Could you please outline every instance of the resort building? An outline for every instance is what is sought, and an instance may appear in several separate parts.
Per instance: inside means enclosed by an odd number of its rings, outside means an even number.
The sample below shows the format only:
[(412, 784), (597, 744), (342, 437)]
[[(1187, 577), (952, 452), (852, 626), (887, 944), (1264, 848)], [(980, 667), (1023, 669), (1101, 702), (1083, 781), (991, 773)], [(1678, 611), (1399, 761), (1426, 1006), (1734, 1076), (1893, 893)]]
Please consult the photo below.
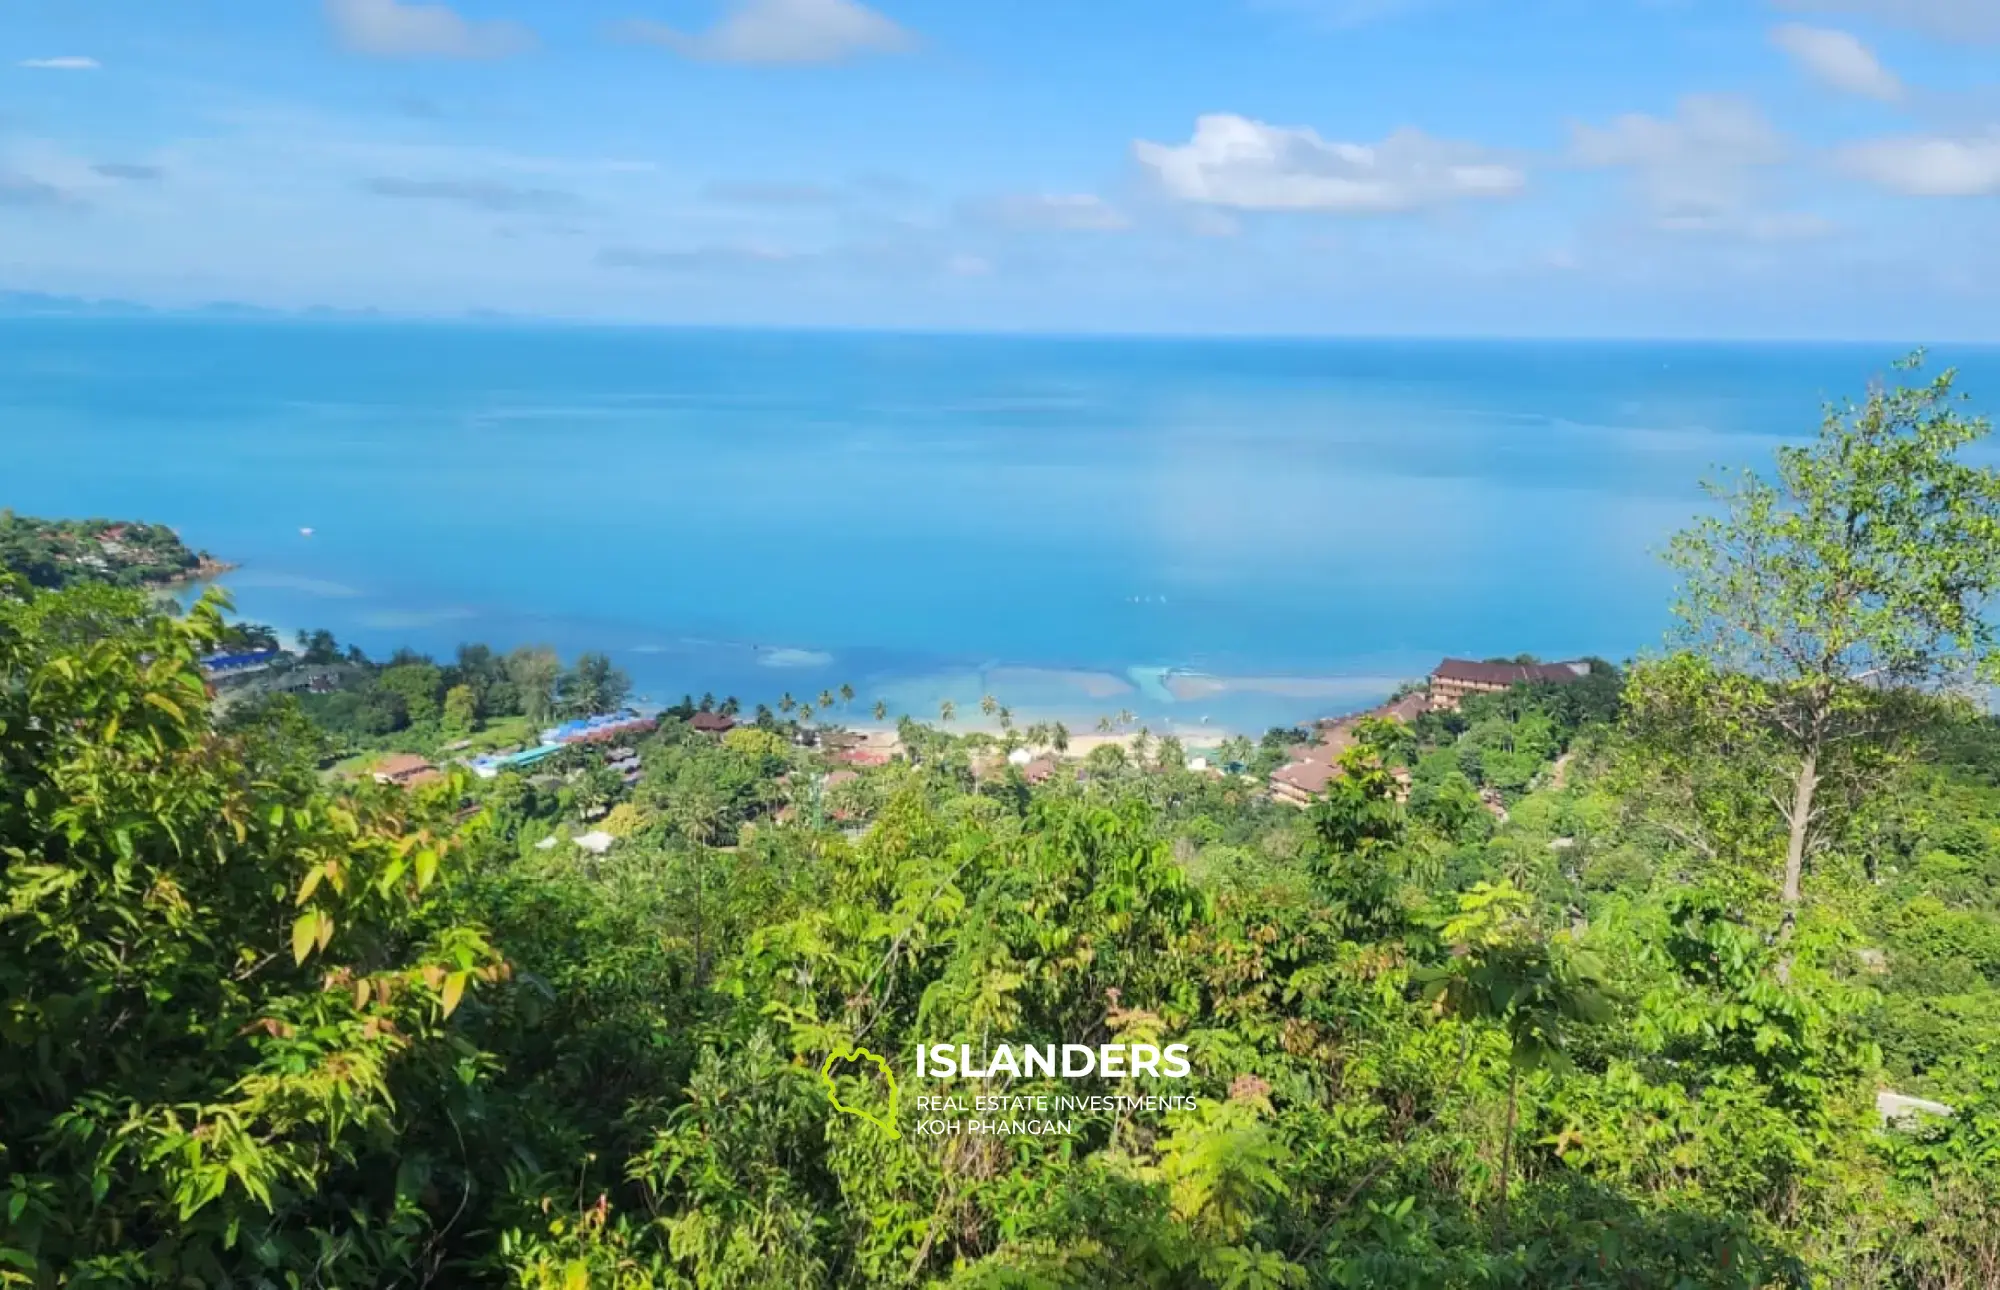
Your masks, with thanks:
[(484, 779), (494, 779), (502, 770), (523, 770), (562, 751), (565, 745), (553, 743), (546, 743), (509, 754), (480, 756), (467, 763), (478, 777)]
[(725, 734), (734, 729), (737, 724), (734, 719), (724, 714), (713, 712), (696, 712), (690, 720), (691, 728), (698, 732), (715, 735)]
[(204, 677), (211, 680), (226, 676), (240, 676), (262, 671), (272, 666), (280, 657), (280, 651), (272, 649), (232, 654), (214, 654), (201, 660), (200, 667)]
[[(1272, 798), (1303, 809), (1309, 806), (1340, 773), (1339, 756), (1356, 743), (1356, 729), (1363, 720), (1371, 718), (1406, 723), (1412, 722), (1425, 711), (1429, 701), (1423, 692), (1414, 692), (1364, 712), (1317, 723), (1315, 742), (1289, 749), (1290, 760), (1270, 775), (1268, 783)], [(1408, 776), (1398, 775), (1400, 785)]]
[(1268, 780), (1272, 798), (1302, 809), (1309, 807), (1339, 772), (1339, 768), (1330, 757), (1313, 756), (1320, 750), (1314, 749), (1304, 759), (1293, 761), (1273, 772)]
[(441, 779), (444, 775), (423, 757), (413, 754), (397, 754), (386, 758), (375, 766), (371, 773), (377, 784), (414, 787)]
[(657, 727), (657, 720), (627, 708), (619, 712), (567, 722), (543, 732), (542, 744), (569, 744), (605, 742), (621, 736), (646, 733)]
[(1447, 658), (1434, 669), (1429, 679), (1429, 709), (1435, 711), (1455, 711), (1467, 695), (1502, 692), (1516, 685), (1541, 682), (1559, 684), (1572, 682), (1589, 675), (1589, 663), (1582, 661), (1547, 663), (1484, 662)]
[(627, 787), (635, 785), (642, 778), (643, 770), (641, 757), (635, 749), (621, 747), (606, 751), (604, 764), (606, 768), (620, 775)]

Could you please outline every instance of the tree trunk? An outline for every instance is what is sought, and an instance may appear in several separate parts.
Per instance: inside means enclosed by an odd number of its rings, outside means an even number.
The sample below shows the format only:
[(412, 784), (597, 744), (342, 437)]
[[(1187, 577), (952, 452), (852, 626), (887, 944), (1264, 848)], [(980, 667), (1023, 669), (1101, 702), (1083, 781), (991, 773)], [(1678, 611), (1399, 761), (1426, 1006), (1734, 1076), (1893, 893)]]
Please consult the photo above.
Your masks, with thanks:
[(1499, 1178), (1497, 1217), (1497, 1232), (1504, 1239), (1508, 1225), (1508, 1192), (1511, 1168), (1512, 1144), (1515, 1130), (1519, 1068), (1510, 1061), (1505, 1123), (1503, 1137), (1503, 1154)]
[(1778, 937), (1781, 954), (1777, 968), (1778, 980), (1789, 985), (1794, 956), (1788, 945), (1795, 931), (1802, 895), (1802, 871), (1814, 798), (1818, 783), (1816, 751), (1805, 754), (1796, 776), (1794, 798), (1789, 820), (1789, 833), (1781, 897), (1782, 916)]
[(694, 977), (697, 992), (706, 986), (705, 925), (703, 904), (705, 869), (705, 844), (697, 842), (695, 852), (695, 925), (694, 948)]

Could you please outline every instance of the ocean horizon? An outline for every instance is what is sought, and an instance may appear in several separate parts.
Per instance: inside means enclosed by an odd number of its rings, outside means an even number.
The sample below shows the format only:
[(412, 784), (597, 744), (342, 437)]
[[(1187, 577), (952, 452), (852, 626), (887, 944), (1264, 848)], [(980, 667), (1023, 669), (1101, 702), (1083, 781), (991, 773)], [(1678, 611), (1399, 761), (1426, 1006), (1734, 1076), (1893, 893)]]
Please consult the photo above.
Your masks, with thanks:
[[(1860, 396), (1909, 346), (1853, 343), (1128, 337), (717, 330), (564, 324), (48, 317), (0, 319), (0, 394), (8, 469), (0, 504), (28, 514), (156, 520), (239, 568), (222, 579), (241, 616), (292, 633), (320, 626), (380, 657), (404, 646), (445, 657), (462, 641), (606, 651), (656, 703), (707, 691), (755, 703), (853, 685), (859, 715), (876, 703), (925, 719), (950, 698), (969, 723), (988, 692), (1025, 720), (1131, 711), (1157, 729), (1256, 729), (1365, 706), (1448, 655), (1628, 658), (1661, 642), (1673, 586), (1657, 551), (1701, 509), (1705, 474), (1768, 464), (1774, 446), (1811, 435), (1826, 400)], [(1937, 346), (1927, 371), (1955, 365), (1982, 408), (2000, 391), (2000, 347)]]

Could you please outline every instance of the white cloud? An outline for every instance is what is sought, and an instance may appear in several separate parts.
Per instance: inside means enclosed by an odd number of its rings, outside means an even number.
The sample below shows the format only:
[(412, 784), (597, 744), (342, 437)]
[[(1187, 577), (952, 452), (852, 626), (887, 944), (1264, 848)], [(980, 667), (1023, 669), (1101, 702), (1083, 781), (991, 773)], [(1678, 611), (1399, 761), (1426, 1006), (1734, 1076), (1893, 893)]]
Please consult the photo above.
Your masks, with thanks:
[(1798, 11), (1843, 12), (1901, 24), (1953, 39), (1976, 41), (2000, 41), (2000, 0), (1775, 0), (1780, 8)]
[(1843, 167), (1859, 177), (1906, 194), (1936, 197), (1975, 196), (2000, 192), (2000, 130), (1982, 137), (1956, 138), (1917, 136), (1876, 140), (1845, 147), (1838, 156)]
[(325, 11), (341, 42), (354, 52), (381, 57), (498, 58), (522, 52), (536, 43), (529, 29), (513, 21), (470, 21), (443, 4), (405, 3), (400, 0), (325, 0)]
[(1750, 197), (1749, 173), (1755, 168), (1773, 165), (1785, 159), (1784, 142), (1752, 103), (1731, 97), (1696, 95), (1683, 99), (1674, 118), (1627, 113), (1602, 128), (1579, 123), (1572, 125), (1571, 158), (1587, 167), (1627, 168), (1635, 172), (1645, 199), (1662, 220), (1732, 214)]
[(1870, 48), (1849, 32), (1800, 24), (1785, 24), (1772, 29), (1772, 41), (1815, 79), (1842, 92), (1893, 102), (1902, 96), (1903, 86), (1895, 74), (1883, 66)]
[(74, 198), (61, 188), (34, 177), (0, 169), (0, 207), (59, 207), (73, 204)]
[(1379, 144), (1329, 142), (1309, 128), (1274, 126), (1230, 113), (1200, 116), (1192, 139), (1181, 146), (1138, 141), (1132, 146), (1137, 160), (1152, 171), (1168, 194), (1184, 202), (1249, 211), (1319, 211), (1349, 213), (1399, 212), (1458, 199), (1506, 197), (1522, 190), (1526, 181), (1523, 171), (1495, 153), (1474, 145), (1437, 139), (1413, 128), (1398, 129)]
[(915, 36), (886, 16), (853, 0), (732, 0), (724, 17), (705, 32), (694, 35), (657, 22), (635, 21), (622, 24), (618, 30), (627, 40), (662, 46), (687, 56), (716, 62), (801, 65), (839, 63), (862, 55), (903, 53), (915, 48)]
[(1092, 194), (1038, 194), (1006, 196), (988, 204), (978, 213), (994, 222), (1018, 229), (1051, 229), (1081, 231), (1124, 231), (1132, 226), (1130, 219), (1099, 196)]
[(31, 58), (22, 60), (16, 65), (26, 69), (53, 70), (100, 70), (101, 64), (94, 58), (83, 56), (61, 56), (57, 57)]

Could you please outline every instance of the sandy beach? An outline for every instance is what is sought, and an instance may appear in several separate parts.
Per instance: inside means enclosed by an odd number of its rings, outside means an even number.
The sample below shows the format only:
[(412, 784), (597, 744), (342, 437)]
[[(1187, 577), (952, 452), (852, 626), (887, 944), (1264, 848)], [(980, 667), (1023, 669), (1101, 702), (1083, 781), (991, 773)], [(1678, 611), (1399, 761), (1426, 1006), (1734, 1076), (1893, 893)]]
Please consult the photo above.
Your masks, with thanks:
[[(1215, 748), (1240, 733), (1255, 739), (1263, 732), (1241, 732), (1211, 727), (1172, 725), (1155, 727), (1149, 725), (1144, 732), (1150, 744), (1156, 746), (1159, 739), (1170, 735), (1180, 740), (1189, 751)], [(1116, 745), (1129, 749), (1140, 736), (1138, 729), (1108, 734), (1071, 727), (1065, 757), (1078, 760), (1099, 747)], [(840, 727), (865, 737), (865, 747), (885, 751), (898, 745), (894, 726), (869, 723), (853, 723)], [(934, 720), (920, 723), (956, 736), (978, 733), (1001, 739), (1006, 733), (996, 723), (988, 722), (942, 724)], [(1015, 733), (1025, 735), (1025, 725), (1016, 723)], [(1042, 745), (1025, 745), (1038, 752), (1047, 751)]]

